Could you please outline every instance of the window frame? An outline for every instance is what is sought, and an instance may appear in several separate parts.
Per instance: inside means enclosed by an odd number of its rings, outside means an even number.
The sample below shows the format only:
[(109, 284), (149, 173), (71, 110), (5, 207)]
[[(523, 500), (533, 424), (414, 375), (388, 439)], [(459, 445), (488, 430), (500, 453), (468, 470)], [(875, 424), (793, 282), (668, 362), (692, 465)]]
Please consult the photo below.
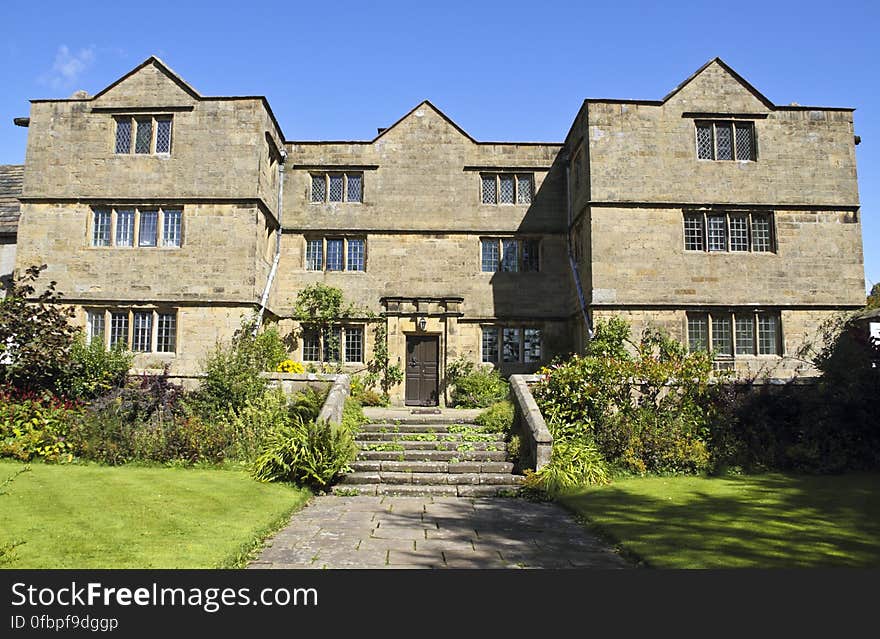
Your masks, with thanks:
[[(502, 171), (498, 172), (479, 172), (479, 196), (481, 205), (494, 206), (531, 206), (534, 201), (535, 193), (535, 183), (534, 172), (510, 171)], [(513, 184), (513, 192), (511, 202), (501, 202), (501, 179), (512, 180)], [(487, 201), (483, 183), (494, 179), (494, 201)], [(520, 188), (521, 183), (527, 183), (529, 189), (527, 198), (522, 196)]]
[[(326, 171), (308, 171), (310, 177), (308, 195), (310, 204), (331, 204), (335, 205), (344, 204), (363, 204), (365, 187), (364, 171), (360, 170), (330, 170)], [(330, 200), (330, 184), (331, 176), (341, 178), (342, 184), (342, 192), (340, 200)], [(356, 177), (360, 179), (359, 199), (354, 200), (350, 199), (350, 180)], [(317, 201), (315, 197), (314, 184), (316, 180), (323, 183), (323, 199)]]
[[(708, 119), (702, 118), (694, 120), (694, 135), (696, 158), (700, 161), (723, 162), (756, 162), (758, 158), (758, 151), (755, 121), (750, 119)], [(717, 131), (719, 126), (730, 126), (731, 134), (731, 158), (718, 158), (718, 135)], [(743, 159), (738, 157), (737, 140), (737, 129), (747, 129), (750, 133), (751, 153), (749, 158)], [(711, 126), (712, 157), (700, 157), (699, 128)]]
[[(124, 249), (128, 250), (143, 249), (179, 249), (183, 247), (185, 238), (184, 207), (179, 205), (170, 206), (156, 205), (135, 206), (131, 205), (90, 206), (90, 214), (88, 224), (88, 248), (101, 249)], [(142, 212), (157, 212), (155, 240), (154, 244), (141, 244), (141, 238)], [(99, 212), (105, 212), (110, 214), (107, 244), (96, 244), (97, 238), (96, 217)], [(120, 211), (128, 218), (128, 213), (133, 212), (130, 235), (123, 238), (131, 243), (119, 243), (119, 216)], [(177, 221), (175, 225), (177, 232), (175, 236), (177, 244), (167, 243), (166, 212), (176, 214)], [(169, 221), (174, 218), (169, 215)]]
[[(302, 363), (319, 364), (323, 362), (336, 363), (343, 365), (355, 365), (364, 364), (366, 360), (366, 329), (364, 324), (351, 323), (334, 325), (329, 329), (336, 334), (338, 340), (336, 351), (338, 358), (334, 359), (330, 357), (322, 359), (327, 346), (327, 334), (311, 324), (302, 326), (302, 335), (299, 352)], [(360, 359), (349, 359), (349, 335), (359, 333), (359, 343)], [(309, 335), (309, 342), (317, 338), (317, 345), (309, 344), (309, 356), (314, 345), (317, 349), (315, 353), (319, 359), (307, 359), (307, 342), (306, 335)]]
[[(544, 327), (525, 323), (521, 324), (515, 323), (488, 323), (480, 325), (480, 364), (490, 364), (495, 367), (539, 364), (545, 360), (545, 346)], [(515, 331), (518, 337), (516, 343), (518, 359), (514, 360), (505, 359), (505, 345), (508, 341), (505, 337)], [(540, 358), (536, 360), (527, 357), (528, 352), (526, 348), (526, 333), (530, 332), (533, 336), (536, 330), (538, 334), (537, 341), (537, 350), (540, 354)], [(486, 352), (486, 333), (494, 333), (495, 346), (494, 353), (494, 360), (489, 357)]]
[[(683, 249), (685, 253), (757, 254), (776, 254), (778, 250), (776, 239), (775, 211), (729, 209), (719, 210), (685, 210), (683, 212)], [(731, 220), (735, 218), (746, 218), (746, 231), (747, 250), (732, 250)], [(710, 232), (709, 225), (710, 219), (723, 218), (724, 232), (724, 248), (710, 248)], [(757, 245), (755, 228), (757, 219), (766, 220), (768, 234), (766, 240), (767, 250), (756, 250)], [(699, 223), (701, 248), (689, 248), (689, 240), (693, 240), (697, 236), (688, 234), (688, 222), (696, 219)]]
[[(317, 237), (308, 235), (304, 236), (305, 245), (303, 251), (303, 270), (310, 272), (355, 273), (366, 273), (368, 263), (368, 240), (366, 235), (335, 235), (330, 235)], [(342, 265), (341, 269), (328, 269), (328, 245), (329, 241), (342, 241), (341, 258)], [(349, 249), (351, 241), (360, 241), (363, 247), (360, 264), (362, 268), (352, 270)], [(311, 264), (309, 257), (309, 244), (320, 242), (320, 248), (321, 268), (310, 268)]]
[[(543, 242), (541, 237), (489, 236), (481, 236), (479, 240), (479, 254), (478, 267), (480, 273), (540, 273), (543, 262)], [(497, 258), (495, 271), (485, 269), (486, 262), (484, 258), (485, 246), (494, 245)], [(512, 243), (515, 245), (516, 263), (512, 266), (505, 260), (508, 251), (504, 248)], [(532, 245), (535, 250), (526, 258), (526, 244)], [(526, 268), (533, 266), (536, 268)]]
[[(696, 352), (692, 345), (691, 324), (692, 320), (701, 320), (706, 329), (705, 342), (708, 352), (712, 353), (714, 361), (731, 361), (740, 358), (784, 358), (784, 341), (780, 311), (761, 309), (723, 309), (686, 311), (685, 323), (685, 341), (689, 352)], [(730, 353), (720, 353), (714, 350), (715, 320), (727, 320), (729, 327)], [(761, 339), (763, 335), (760, 320), (771, 318), (775, 325), (774, 353), (762, 352)], [(740, 351), (738, 323), (748, 318), (751, 329), (751, 352)]]
[[(174, 145), (174, 115), (170, 113), (163, 113), (159, 112), (151, 114), (118, 114), (113, 116), (114, 125), (113, 130), (113, 156), (170, 156)], [(138, 132), (139, 122), (149, 122), (150, 132), (147, 151), (137, 151)], [(158, 151), (159, 122), (169, 122), (168, 139), (168, 150)], [(128, 151), (119, 151), (120, 122), (127, 122), (129, 127), (128, 142)]]
[[(106, 349), (114, 348), (115, 343), (121, 342), (125, 349), (134, 353), (167, 356), (176, 356), (179, 351), (180, 337), (179, 309), (163, 306), (111, 306), (102, 308), (90, 307), (85, 308), (87, 339), (90, 344), (94, 336), (92, 330), (92, 318), (103, 314), (103, 333), (101, 341)], [(149, 348), (145, 350), (134, 350), (135, 342), (135, 334), (137, 329), (135, 317), (149, 315)], [(172, 317), (171, 338), (165, 341), (170, 343), (174, 350), (159, 350), (166, 344), (160, 343), (159, 334), (162, 318)], [(125, 335), (118, 335), (117, 326), (114, 322), (114, 317), (120, 319)]]

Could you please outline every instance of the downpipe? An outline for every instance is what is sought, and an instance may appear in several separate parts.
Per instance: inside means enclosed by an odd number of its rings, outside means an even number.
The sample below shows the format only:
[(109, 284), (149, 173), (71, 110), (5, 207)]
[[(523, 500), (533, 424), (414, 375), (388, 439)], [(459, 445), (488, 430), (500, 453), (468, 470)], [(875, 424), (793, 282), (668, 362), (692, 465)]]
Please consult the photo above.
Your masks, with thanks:
[(271, 288), (279, 266), (281, 251), (282, 223), (283, 197), (284, 173), (284, 165), (287, 155), (286, 151), (282, 149), (280, 155), (278, 173), (279, 185), (278, 183), (277, 216), (276, 243), (273, 261), (261, 299), (260, 305), (254, 329), (254, 335), (256, 335), (260, 328), (262, 323)]

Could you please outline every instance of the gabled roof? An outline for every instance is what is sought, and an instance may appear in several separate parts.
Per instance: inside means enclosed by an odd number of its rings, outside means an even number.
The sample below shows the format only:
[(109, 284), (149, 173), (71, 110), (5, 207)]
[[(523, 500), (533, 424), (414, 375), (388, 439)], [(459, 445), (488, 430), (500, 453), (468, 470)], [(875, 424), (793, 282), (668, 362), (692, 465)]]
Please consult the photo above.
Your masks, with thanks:
[(142, 63), (106, 87), (91, 98), (93, 100), (103, 95), (118, 85), (144, 68), (152, 64), (154, 65), (170, 79), (193, 98), (198, 99), (202, 97), (199, 93), (161, 60), (157, 57), (152, 55)]
[(380, 130), (376, 136), (370, 140), (285, 140), (285, 144), (291, 144), (308, 145), (312, 144), (331, 145), (335, 144), (344, 145), (353, 144), (362, 145), (373, 144), (409, 117), (423, 106), (428, 106), (466, 139), (477, 145), (506, 145), (529, 146), (562, 146), (562, 142), (538, 142), (494, 141), (479, 141), (474, 138), (429, 100), (425, 99), (389, 126)]
[(775, 108), (774, 104), (728, 65), (719, 57), (715, 57), (707, 62), (669, 93), (661, 99), (661, 103), (664, 103), (677, 94), (705, 70), (714, 63), (716, 63), (729, 74), (750, 93), (761, 102), (769, 109)]
[(23, 165), (0, 165), (0, 234), (16, 234), (18, 224), (20, 204), (18, 198), (22, 193)]
[(420, 108), (424, 106), (428, 106), (433, 110), (445, 121), (467, 139), (474, 143), (478, 142), (438, 108), (429, 101), (425, 99), (391, 125), (383, 130), (370, 141), (374, 143), (393, 129)]

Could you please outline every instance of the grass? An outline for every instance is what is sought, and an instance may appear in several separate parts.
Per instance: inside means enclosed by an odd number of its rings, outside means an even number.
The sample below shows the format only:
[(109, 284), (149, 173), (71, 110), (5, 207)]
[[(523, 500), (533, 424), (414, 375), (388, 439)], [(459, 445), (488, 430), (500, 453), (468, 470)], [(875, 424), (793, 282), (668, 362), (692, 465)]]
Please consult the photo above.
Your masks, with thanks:
[[(0, 545), (23, 540), (3, 566), (10, 568), (185, 568), (243, 567), (260, 547), (264, 538), (286, 523), (291, 513), (304, 505), (311, 493), (289, 485), (257, 483), (242, 471), (143, 467), (108, 467), (93, 465), (49, 465), (34, 463), (29, 471), (17, 477), (0, 498)], [(0, 482), (24, 465), (4, 460), (0, 462)]]
[(591, 526), (631, 557), (657, 568), (784, 568), (829, 566), (880, 567), (880, 474), (855, 474), (836, 476), (801, 476), (768, 474), (717, 478), (681, 477), (658, 477), (620, 480), (608, 486), (585, 488), (561, 498), (562, 503), (577, 513)]

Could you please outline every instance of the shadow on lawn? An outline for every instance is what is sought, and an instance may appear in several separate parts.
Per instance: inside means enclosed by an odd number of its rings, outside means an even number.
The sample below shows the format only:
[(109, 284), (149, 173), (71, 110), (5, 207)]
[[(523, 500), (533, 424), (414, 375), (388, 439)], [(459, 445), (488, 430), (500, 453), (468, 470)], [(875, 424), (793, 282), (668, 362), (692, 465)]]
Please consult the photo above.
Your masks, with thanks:
[(687, 568), (845, 566), (880, 566), (880, 475), (861, 474), (837, 476), (793, 476), (771, 475), (716, 478), (657, 478), (629, 481), (565, 497), (563, 503), (581, 514), (602, 533), (655, 567)]

